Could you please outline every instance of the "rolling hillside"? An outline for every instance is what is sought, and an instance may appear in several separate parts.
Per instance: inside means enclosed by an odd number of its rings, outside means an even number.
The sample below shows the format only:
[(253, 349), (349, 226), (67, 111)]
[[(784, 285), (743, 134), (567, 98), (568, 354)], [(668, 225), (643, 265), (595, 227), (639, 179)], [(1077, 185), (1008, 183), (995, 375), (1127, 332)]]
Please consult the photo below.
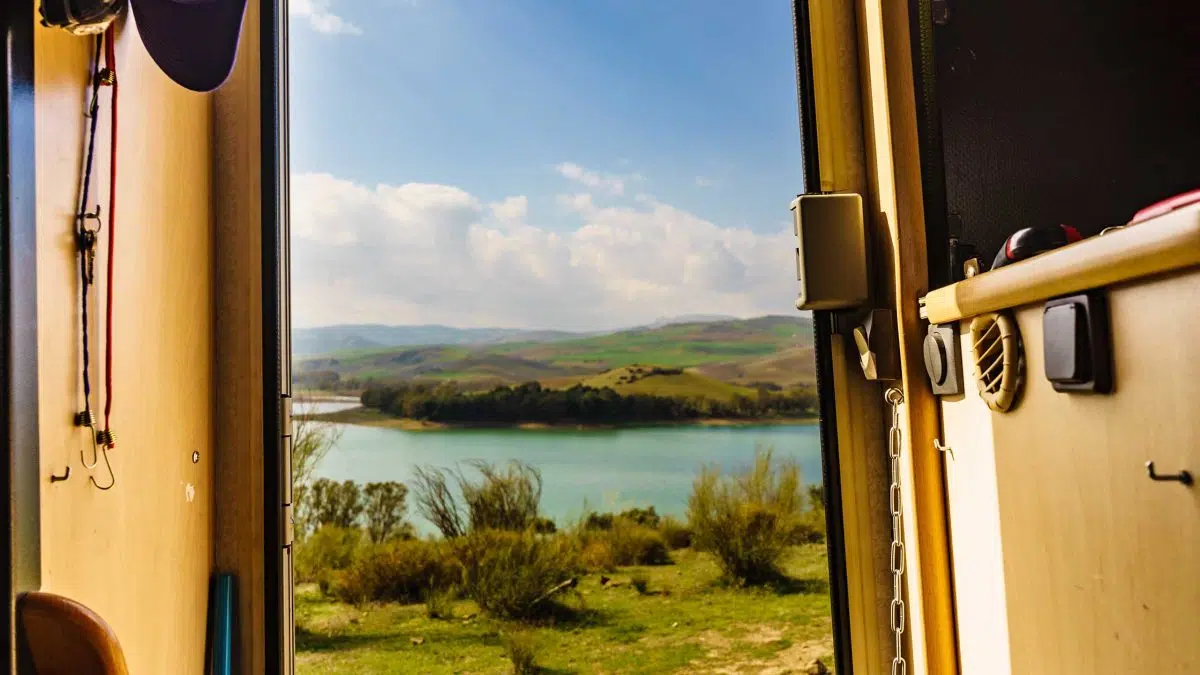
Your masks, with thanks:
[(672, 397), (698, 396), (719, 401), (731, 401), (735, 395), (751, 396), (756, 392), (752, 389), (731, 384), (689, 370), (669, 369), (647, 366), (633, 365), (614, 369), (582, 380), (582, 384), (596, 388), (609, 387), (621, 394), (643, 394)]
[[(304, 358), (298, 355), (295, 369), (299, 386), (352, 389), (369, 380), (452, 380), (481, 387), (537, 380), (549, 386), (565, 386), (590, 379), (629, 376), (619, 369), (640, 366), (687, 370), (671, 377), (660, 375), (645, 380), (641, 387), (672, 388), (685, 392), (701, 388), (715, 394), (713, 382), (728, 387), (720, 397), (731, 397), (741, 384), (770, 383), (789, 386), (813, 381), (811, 321), (805, 317), (770, 316), (757, 318), (670, 323), (600, 335), (564, 338), (562, 333), (513, 335), (494, 339), (512, 340), (480, 344), (374, 347), (342, 350), (326, 356)], [(637, 387), (637, 382), (624, 382), (622, 386)]]
[(492, 328), (458, 328), (436, 325), (402, 326), (367, 325), (344, 325), (294, 329), (292, 338), (293, 354), (297, 357), (307, 357), (333, 354), (350, 350), (410, 346), (445, 345), (468, 345), (498, 343), (513, 341), (546, 342), (583, 337), (587, 335), (563, 331)]

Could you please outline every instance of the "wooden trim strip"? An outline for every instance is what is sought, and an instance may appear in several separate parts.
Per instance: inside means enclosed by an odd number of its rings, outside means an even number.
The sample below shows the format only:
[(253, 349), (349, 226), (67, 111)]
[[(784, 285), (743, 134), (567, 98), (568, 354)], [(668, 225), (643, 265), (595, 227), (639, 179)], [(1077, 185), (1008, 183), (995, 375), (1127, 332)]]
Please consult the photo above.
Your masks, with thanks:
[(924, 299), (927, 318), (931, 324), (941, 324), (972, 317), (984, 313), (1021, 306), (1061, 295), (1200, 265), (1200, 204), (1100, 236), (1096, 236), (1024, 261), (1000, 268), (931, 292)]
[(903, 393), (904, 466), (910, 481), (904, 502), (904, 522), (907, 562), (906, 585), (910, 647), (909, 672), (944, 674), (958, 672), (958, 664), (942, 457), (933, 447), (933, 440), (940, 435), (939, 403), (928, 386), (921, 353), (924, 330), (917, 312), (917, 299), (926, 292), (929, 279), (916, 99), (908, 3), (861, 0), (857, 3), (864, 109), (863, 113), (870, 191), (866, 210), (886, 226), (890, 239), (884, 256), (878, 256), (871, 269), (877, 274), (888, 274), (894, 286), (892, 299), (897, 318)]
[[(888, 467), (883, 397), (878, 383), (864, 379), (854, 349), (845, 347), (845, 336), (833, 334), (826, 350), (819, 350), (822, 394), (822, 434), (831, 436), (836, 452), (826, 454), (827, 461), (836, 457), (837, 467), (827, 467), (830, 481), (827, 496), (833, 496), (835, 487), (840, 491), (840, 512), (846, 587), (845, 592), (849, 645), (838, 644), (838, 672), (865, 674), (889, 671), (893, 651), (888, 612), (892, 589), (888, 563), (891, 520), (886, 505)], [(811, 97), (800, 102), (810, 124), (805, 141), (817, 145), (816, 171), (806, 166), (805, 182), (807, 191), (868, 193), (868, 170), (864, 148), (857, 25), (854, 5), (833, 0), (797, 0), (806, 4), (811, 45), (808, 68), (812, 78)], [(886, 265), (886, 270), (873, 275), (871, 296), (886, 306), (892, 296), (890, 238), (886, 223), (872, 214), (867, 215), (868, 242), (876, 261)], [(816, 312), (813, 320), (828, 320), (827, 312)], [(826, 395), (832, 392), (834, 409), (830, 412)], [(841, 651), (849, 646), (848, 658)]]
[(0, 469), (0, 483), (6, 494), (0, 515), (10, 528), (1, 561), (8, 572), (4, 582), (8, 603), (3, 619), (6, 671), (16, 672), (16, 633), (15, 598), (21, 593), (41, 587), (41, 480), (38, 383), (39, 375), (37, 290), (37, 214), (34, 71), (34, 8), (31, 2), (13, 2), (0, 9), (0, 35), (6, 48), (0, 50), (0, 70), (3, 74), (4, 131), (0, 139), (0, 435), (5, 463)]

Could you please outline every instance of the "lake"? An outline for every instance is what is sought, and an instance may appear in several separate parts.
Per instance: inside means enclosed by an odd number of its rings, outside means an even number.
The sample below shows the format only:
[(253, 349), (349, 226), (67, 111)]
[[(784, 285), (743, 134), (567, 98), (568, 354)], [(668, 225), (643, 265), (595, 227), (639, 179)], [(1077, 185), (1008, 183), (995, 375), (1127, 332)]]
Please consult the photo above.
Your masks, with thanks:
[[(814, 424), (729, 427), (680, 426), (603, 430), (471, 429), (415, 432), (369, 426), (339, 425), (342, 437), (315, 470), (318, 477), (361, 482), (396, 481), (409, 483), (415, 465), (452, 466), (474, 458), (497, 462), (519, 459), (540, 469), (543, 479), (542, 513), (562, 525), (578, 518), (586, 506), (603, 511), (653, 505), (660, 514), (684, 515), (694, 478), (703, 464), (715, 463), (727, 471), (741, 469), (752, 463), (756, 447), (773, 447), (777, 457), (796, 458), (807, 483), (819, 483), (822, 478), (818, 427)], [(410, 518), (422, 533), (432, 532), (431, 526), (414, 512), (410, 498)], [(331, 411), (335, 406), (321, 404), (320, 412)]]

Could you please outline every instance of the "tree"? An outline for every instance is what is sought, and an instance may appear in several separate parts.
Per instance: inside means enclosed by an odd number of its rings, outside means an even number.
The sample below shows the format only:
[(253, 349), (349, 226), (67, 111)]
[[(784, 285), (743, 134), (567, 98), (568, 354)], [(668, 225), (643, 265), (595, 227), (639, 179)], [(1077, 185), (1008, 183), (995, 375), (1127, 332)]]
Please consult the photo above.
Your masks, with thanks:
[(365, 499), (365, 516), (368, 535), (373, 543), (379, 543), (388, 539), (392, 534), (397, 532), (404, 520), (406, 513), (406, 498), (408, 490), (404, 483), (394, 482), (367, 483), (363, 491)]
[(458, 477), (460, 490), (467, 507), (472, 530), (495, 529), (521, 531), (533, 525), (537, 520), (542, 490), (542, 478), (539, 470), (528, 464), (516, 460), (510, 461), (504, 469), (482, 460), (468, 462), (481, 476), (482, 480), (475, 482), (470, 481), (460, 472)]
[[(538, 469), (523, 462), (513, 461), (502, 467), (482, 460), (467, 463), (480, 474), (475, 478), (468, 477), (465, 472), (433, 467), (416, 467), (413, 486), (418, 512), (436, 526), (446, 538), (461, 537), (470, 531), (493, 530), (522, 531), (531, 528), (548, 528), (547, 523), (540, 523), (538, 514), (542, 489), (542, 478)], [(457, 494), (451, 486), (451, 479), (457, 484)]]
[(341, 429), (335, 425), (312, 418), (313, 400), (299, 395), (295, 400), (294, 410), (298, 413), (292, 419), (292, 454), (293, 514), (296, 536), (302, 538), (317, 528), (311, 507), (312, 491), (310, 482), (316, 467), (341, 438)]
[(363, 510), (362, 494), (358, 485), (349, 479), (340, 483), (322, 478), (313, 482), (308, 494), (310, 501), (309, 512), (311, 517), (310, 524), (314, 529), (323, 525), (333, 525), (344, 528), (356, 527)]
[(437, 528), (445, 538), (450, 539), (466, 534), (466, 527), (456, 499), (449, 485), (449, 471), (442, 468), (417, 466), (414, 470), (413, 486), (418, 512)]
[(309, 484), (316, 467), (341, 438), (341, 429), (333, 424), (313, 419), (311, 411), (314, 405), (312, 400), (301, 395), (295, 399), (292, 435), (292, 473), (294, 486)]

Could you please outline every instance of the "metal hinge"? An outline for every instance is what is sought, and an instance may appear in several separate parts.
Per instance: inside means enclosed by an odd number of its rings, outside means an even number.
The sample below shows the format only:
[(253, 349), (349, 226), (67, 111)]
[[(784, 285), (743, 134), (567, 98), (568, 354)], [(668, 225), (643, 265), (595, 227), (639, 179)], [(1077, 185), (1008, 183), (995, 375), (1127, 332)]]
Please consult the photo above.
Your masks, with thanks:
[(294, 542), (295, 525), (294, 522), (294, 508), (292, 504), (284, 504), (282, 511), (282, 523), (283, 545), (284, 548), (290, 547)]
[(292, 469), (293, 427), (293, 400), (290, 396), (282, 395), (280, 403), (281, 433), (280, 451), (281, 453), (279, 470), (280, 480), (281, 508), (283, 544), (284, 548), (290, 546), (294, 540), (294, 531)]
[(290, 437), (293, 433), (293, 418), (292, 403), (293, 399), (288, 395), (282, 395), (280, 403), (281, 425), (281, 435), (285, 437)]

